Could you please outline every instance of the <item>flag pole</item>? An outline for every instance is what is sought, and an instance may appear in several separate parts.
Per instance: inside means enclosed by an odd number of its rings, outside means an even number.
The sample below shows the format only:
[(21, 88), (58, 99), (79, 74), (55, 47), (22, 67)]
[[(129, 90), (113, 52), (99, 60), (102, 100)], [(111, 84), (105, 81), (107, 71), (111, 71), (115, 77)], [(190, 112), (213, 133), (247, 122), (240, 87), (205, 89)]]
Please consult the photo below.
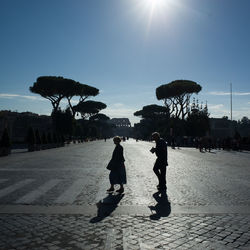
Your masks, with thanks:
[(231, 120), (232, 122), (232, 83), (230, 83), (230, 96), (231, 98), (230, 98), (231, 112)]

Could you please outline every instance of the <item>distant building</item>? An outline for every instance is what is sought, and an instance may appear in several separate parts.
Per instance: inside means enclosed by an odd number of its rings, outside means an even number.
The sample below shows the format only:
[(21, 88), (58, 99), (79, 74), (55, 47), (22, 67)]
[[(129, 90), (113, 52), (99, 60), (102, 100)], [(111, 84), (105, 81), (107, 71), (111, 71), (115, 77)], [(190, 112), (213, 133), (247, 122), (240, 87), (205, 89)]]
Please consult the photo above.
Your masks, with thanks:
[(45, 132), (52, 130), (52, 121), (50, 116), (43, 115), (39, 115), (34, 113), (28, 112), (20, 112), (22, 113), (4, 110), (0, 112), (0, 136), (2, 135), (4, 128), (7, 128), (9, 132), (11, 139), (12, 143), (19, 143), (24, 142), (26, 137), (28, 128), (31, 127), (35, 130), (38, 129), (40, 133)]
[(113, 118), (109, 120), (110, 123), (116, 125), (116, 127), (131, 127), (131, 124), (128, 118)]
[(132, 129), (131, 124), (128, 118), (113, 118), (109, 120), (109, 123), (114, 125), (113, 131), (114, 135), (130, 137), (133, 136), (133, 127)]
[(237, 126), (237, 122), (235, 121), (228, 120), (226, 116), (225, 118), (209, 118), (210, 126), (210, 135), (213, 137), (218, 138), (222, 138), (231, 137), (234, 135), (235, 129)]

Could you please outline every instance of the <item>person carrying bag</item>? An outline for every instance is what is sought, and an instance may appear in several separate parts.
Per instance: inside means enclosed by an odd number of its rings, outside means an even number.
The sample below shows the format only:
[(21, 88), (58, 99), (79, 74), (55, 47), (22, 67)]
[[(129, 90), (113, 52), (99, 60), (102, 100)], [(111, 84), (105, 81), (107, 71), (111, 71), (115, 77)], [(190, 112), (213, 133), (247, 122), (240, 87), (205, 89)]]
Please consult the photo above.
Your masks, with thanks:
[(117, 136), (113, 138), (114, 145), (115, 144), (116, 145), (112, 155), (112, 157), (110, 161), (107, 166), (107, 169), (110, 170), (109, 178), (111, 186), (110, 187), (107, 191), (108, 192), (113, 192), (114, 190), (114, 186), (115, 184), (119, 184), (120, 185), (120, 189), (116, 191), (119, 193), (123, 193), (124, 191), (123, 183), (124, 184), (128, 183), (127, 182), (126, 177), (126, 171), (124, 163), (125, 161), (123, 154), (123, 148), (120, 144), (121, 140), (119, 136)]

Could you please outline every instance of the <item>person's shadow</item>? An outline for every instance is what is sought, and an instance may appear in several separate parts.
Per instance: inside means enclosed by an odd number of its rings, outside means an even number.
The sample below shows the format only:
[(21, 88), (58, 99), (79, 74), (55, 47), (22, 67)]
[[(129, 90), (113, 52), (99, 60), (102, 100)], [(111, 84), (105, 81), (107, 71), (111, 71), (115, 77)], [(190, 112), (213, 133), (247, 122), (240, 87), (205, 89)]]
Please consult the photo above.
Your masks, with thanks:
[(106, 217), (110, 215), (118, 206), (119, 203), (124, 196), (124, 194), (115, 194), (109, 193), (105, 198), (99, 201), (96, 205), (98, 209), (97, 211), (97, 215), (94, 217), (90, 219), (90, 223), (96, 223), (101, 221)]
[(150, 215), (150, 219), (153, 220), (158, 220), (162, 217), (166, 217), (170, 215), (171, 211), (171, 205), (168, 199), (168, 197), (166, 191), (159, 191), (155, 193), (154, 192), (153, 196), (157, 203), (155, 206), (149, 206), (149, 207), (152, 212), (156, 212), (154, 214)]

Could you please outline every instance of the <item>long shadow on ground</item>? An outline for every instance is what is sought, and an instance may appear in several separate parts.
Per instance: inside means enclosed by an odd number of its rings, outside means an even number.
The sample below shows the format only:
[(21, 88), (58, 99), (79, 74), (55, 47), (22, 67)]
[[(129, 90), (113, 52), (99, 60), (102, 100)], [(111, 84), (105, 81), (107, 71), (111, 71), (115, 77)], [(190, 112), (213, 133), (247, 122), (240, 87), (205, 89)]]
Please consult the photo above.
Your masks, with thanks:
[(171, 211), (171, 205), (168, 199), (168, 197), (166, 191), (162, 191), (161, 193), (160, 191), (155, 193), (154, 192), (153, 196), (157, 203), (155, 206), (149, 206), (149, 207), (152, 212), (156, 212), (154, 214), (150, 215), (150, 219), (154, 220), (158, 220), (162, 217), (166, 217), (170, 215)]
[(118, 206), (119, 203), (124, 196), (124, 194), (115, 194), (109, 193), (105, 198), (101, 200), (96, 204), (98, 209), (97, 214), (97, 216), (91, 219), (90, 222), (91, 223), (96, 223), (101, 221), (106, 217), (110, 215)]

